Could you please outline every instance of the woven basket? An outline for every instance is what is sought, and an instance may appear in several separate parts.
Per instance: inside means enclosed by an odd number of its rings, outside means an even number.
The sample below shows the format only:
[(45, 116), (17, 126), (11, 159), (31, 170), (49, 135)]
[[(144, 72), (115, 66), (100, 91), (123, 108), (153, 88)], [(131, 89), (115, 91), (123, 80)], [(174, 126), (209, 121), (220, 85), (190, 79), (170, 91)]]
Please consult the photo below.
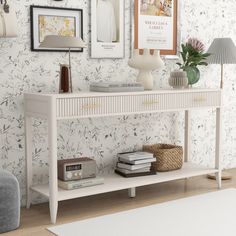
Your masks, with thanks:
[(152, 167), (155, 171), (164, 172), (181, 169), (183, 165), (183, 148), (180, 146), (171, 145), (167, 144), (156, 144), (152, 145), (145, 145), (143, 146), (143, 150), (148, 152), (153, 153), (157, 161), (153, 163), (152, 162)]

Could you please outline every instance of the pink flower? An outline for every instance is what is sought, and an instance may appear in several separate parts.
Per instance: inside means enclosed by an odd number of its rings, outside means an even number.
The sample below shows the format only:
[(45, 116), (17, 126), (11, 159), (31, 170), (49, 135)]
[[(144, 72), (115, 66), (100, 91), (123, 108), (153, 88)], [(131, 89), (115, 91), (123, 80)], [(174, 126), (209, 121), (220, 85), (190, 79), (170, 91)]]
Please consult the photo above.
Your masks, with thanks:
[(204, 45), (201, 41), (196, 38), (189, 38), (187, 44), (190, 44), (196, 51), (203, 52), (205, 50), (205, 46)]

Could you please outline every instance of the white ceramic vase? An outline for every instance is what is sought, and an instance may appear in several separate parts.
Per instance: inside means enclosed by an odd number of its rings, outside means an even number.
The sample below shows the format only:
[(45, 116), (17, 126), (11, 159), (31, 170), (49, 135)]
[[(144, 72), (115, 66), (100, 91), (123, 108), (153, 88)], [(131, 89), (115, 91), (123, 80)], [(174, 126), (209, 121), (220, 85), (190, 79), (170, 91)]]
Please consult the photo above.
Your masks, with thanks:
[(152, 70), (157, 69), (164, 67), (164, 63), (161, 58), (160, 55), (160, 51), (155, 49), (153, 54), (151, 54), (149, 49), (144, 49), (144, 51), (143, 55), (139, 55), (139, 49), (135, 49), (132, 57), (127, 64), (131, 67), (139, 70), (139, 73), (137, 77), (137, 82), (139, 82), (143, 84), (145, 90), (152, 90), (154, 86), (154, 79), (152, 74)]

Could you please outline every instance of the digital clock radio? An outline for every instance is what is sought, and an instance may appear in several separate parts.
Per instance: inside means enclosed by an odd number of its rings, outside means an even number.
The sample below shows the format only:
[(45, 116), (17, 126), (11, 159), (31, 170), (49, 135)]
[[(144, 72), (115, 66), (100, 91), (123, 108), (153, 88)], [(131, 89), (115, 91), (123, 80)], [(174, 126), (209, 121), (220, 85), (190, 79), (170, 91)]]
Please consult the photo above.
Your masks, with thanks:
[(83, 179), (96, 177), (96, 164), (95, 160), (88, 158), (75, 158), (77, 159), (58, 160), (58, 178), (63, 181), (71, 181)]

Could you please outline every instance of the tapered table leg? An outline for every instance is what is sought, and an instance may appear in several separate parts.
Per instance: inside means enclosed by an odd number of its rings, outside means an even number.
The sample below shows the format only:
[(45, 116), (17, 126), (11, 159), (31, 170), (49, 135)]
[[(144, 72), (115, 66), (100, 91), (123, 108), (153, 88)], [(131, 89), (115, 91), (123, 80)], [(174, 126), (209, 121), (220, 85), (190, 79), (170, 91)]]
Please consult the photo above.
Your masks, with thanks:
[(50, 195), (49, 200), (50, 209), (51, 221), (54, 225), (56, 222), (58, 206), (58, 186), (57, 165), (57, 128), (56, 111), (55, 100), (52, 98), (50, 102), (49, 111), (48, 123), (49, 145), (49, 191)]
[(187, 162), (188, 162), (190, 156), (191, 144), (190, 135), (191, 137), (190, 122), (190, 111), (185, 111), (185, 124), (184, 141), (184, 161)]
[(129, 189), (128, 190), (128, 194), (130, 198), (135, 198), (136, 196), (136, 188), (131, 188)]
[(27, 209), (29, 209), (31, 204), (31, 189), (33, 176), (32, 175), (32, 118), (26, 115), (25, 116), (25, 146), (26, 164), (27, 184), (27, 201), (26, 205)]
[(215, 162), (215, 168), (218, 169), (218, 172), (216, 176), (217, 181), (218, 185), (219, 190), (220, 189), (222, 185), (222, 181), (221, 177), (222, 173), (221, 160), (221, 138), (222, 132), (221, 134), (222, 124), (222, 117), (221, 110), (222, 109), (218, 108), (216, 110), (216, 139)]

